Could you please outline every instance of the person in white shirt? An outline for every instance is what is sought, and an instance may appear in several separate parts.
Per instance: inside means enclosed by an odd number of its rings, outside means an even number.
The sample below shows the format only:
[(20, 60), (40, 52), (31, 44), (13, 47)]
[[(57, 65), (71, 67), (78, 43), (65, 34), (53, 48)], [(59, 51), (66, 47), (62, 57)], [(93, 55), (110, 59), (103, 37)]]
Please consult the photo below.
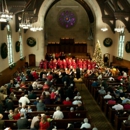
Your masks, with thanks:
[(63, 113), (64, 112), (60, 111), (60, 107), (58, 105), (56, 108), (56, 111), (54, 112), (52, 117), (54, 117), (52, 118), (56, 120), (59, 119), (63, 119), (64, 117)]
[(118, 110), (123, 110), (124, 108), (122, 107), (124, 106), (118, 103), (116, 105), (112, 106), (113, 109)]
[(127, 78), (127, 73), (124, 71), (122, 71), (123, 75), (123, 78)]
[(91, 124), (89, 122), (88, 124), (88, 119), (86, 118), (85, 117), (84, 122), (81, 126), (80, 129), (86, 128), (84, 129), (91, 128)]
[(35, 122), (40, 121), (41, 115), (39, 114), (36, 116), (34, 116), (31, 122), (31, 124), (30, 128), (34, 128), (34, 126)]
[(110, 94), (110, 92), (107, 92), (107, 95), (104, 96), (104, 99), (111, 99), (112, 97)]
[(77, 104), (81, 103), (83, 102), (78, 99), (75, 100), (71, 103), (74, 105), (79, 105)]
[(77, 95), (73, 98), (76, 99), (81, 99), (83, 97), (80, 96), (80, 92), (77, 92)]
[(22, 96), (19, 100), (19, 103), (22, 103), (22, 107), (23, 106), (30, 103), (30, 100), (28, 99), (28, 95), (24, 95), (26, 96)]

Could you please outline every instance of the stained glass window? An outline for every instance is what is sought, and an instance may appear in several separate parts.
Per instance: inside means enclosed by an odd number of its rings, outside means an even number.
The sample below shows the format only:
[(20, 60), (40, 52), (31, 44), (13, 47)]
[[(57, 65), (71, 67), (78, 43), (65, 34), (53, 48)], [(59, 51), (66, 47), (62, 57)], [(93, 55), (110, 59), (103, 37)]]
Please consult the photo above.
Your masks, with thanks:
[(12, 44), (12, 42), (11, 29), (9, 23), (7, 26), (7, 39), (8, 53), (8, 59), (9, 65), (12, 65), (14, 63), (13, 58)]
[(123, 58), (124, 48), (124, 43), (125, 37), (124, 32), (120, 32), (119, 39), (118, 53), (118, 57)]
[(20, 58), (23, 58), (23, 45), (22, 38), (21, 29), (19, 29), (19, 36), (20, 48)]
[(67, 9), (69, 10), (64, 10), (60, 12), (58, 19), (60, 25), (65, 28), (70, 28), (74, 26), (76, 22), (76, 13), (75, 15), (74, 11)]

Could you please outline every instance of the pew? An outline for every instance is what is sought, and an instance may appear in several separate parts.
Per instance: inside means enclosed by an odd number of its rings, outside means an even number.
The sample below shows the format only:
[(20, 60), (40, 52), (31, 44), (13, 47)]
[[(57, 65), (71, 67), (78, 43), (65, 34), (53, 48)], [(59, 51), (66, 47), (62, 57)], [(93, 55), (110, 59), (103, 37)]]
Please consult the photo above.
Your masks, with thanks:
[(121, 126), (123, 122), (123, 120), (127, 120), (128, 118), (128, 116), (119, 117), (116, 113), (115, 115), (115, 130), (117, 130), (121, 129)]
[[(54, 120), (52, 122), (57, 128), (58, 129), (65, 129), (67, 127), (68, 123), (70, 123), (74, 124), (74, 128), (80, 128), (81, 126), (82, 121), (83, 123), (84, 118), (76, 118), (74, 119), (68, 119)], [(15, 120), (4, 120), (6, 128), (7, 127), (11, 127), (13, 129), (17, 129), (17, 123), (16, 125), (17, 121)], [(90, 121), (90, 117), (89, 119), (88, 117), (89, 123), (92, 123)], [(90, 130), (92, 129), (87, 129)]]
[(123, 123), (122, 124), (122, 130), (130, 130), (130, 126), (128, 126)]
[[(51, 117), (49, 118), (52, 118), (52, 116), (55, 111), (38, 111), (40, 112), (36, 111), (32, 111), (34, 112), (28, 112), (27, 115), (28, 118), (31, 119), (35, 116), (37, 116), (39, 114), (45, 114)], [(87, 115), (87, 111), (85, 110), (81, 111), (74, 111), (74, 112), (75, 117), (73, 118), (83, 118), (90, 117)], [(64, 115), (64, 119), (67, 119), (68, 117), (68, 111), (62, 111)], [(6, 112), (8, 113), (4, 113), (4, 115), (3, 119), (6, 119), (4, 120), (8, 119), (8, 114), (10, 113)]]

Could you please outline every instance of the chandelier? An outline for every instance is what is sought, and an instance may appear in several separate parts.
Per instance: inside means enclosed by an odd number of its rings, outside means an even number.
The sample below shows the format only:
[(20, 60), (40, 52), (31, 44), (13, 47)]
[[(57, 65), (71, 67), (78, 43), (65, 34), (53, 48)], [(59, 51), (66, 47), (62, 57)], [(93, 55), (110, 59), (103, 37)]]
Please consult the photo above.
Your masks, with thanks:
[(37, 31), (42, 31), (44, 29), (41, 27), (35, 26), (31, 26), (33, 27), (30, 27), (30, 31), (36, 32)]
[(114, 31), (119, 32), (124, 32), (124, 27), (116, 27), (114, 30)]
[(19, 27), (24, 29), (28, 29), (32, 26), (31, 25), (30, 21), (28, 17), (28, 13), (26, 12), (27, 13), (23, 12), (22, 14), (21, 23), (19, 23)]
[(8, 10), (6, 0), (2, 0), (1, 8), (0, 17), (0, 22), (6, 22), (10, 21), (13, 17), (13, 13), (10, 13)]
[(109, 29), (107, 27), (103, 27), (102, 29), (101, 27), (101, 31), (105, 32), (106, 31)]

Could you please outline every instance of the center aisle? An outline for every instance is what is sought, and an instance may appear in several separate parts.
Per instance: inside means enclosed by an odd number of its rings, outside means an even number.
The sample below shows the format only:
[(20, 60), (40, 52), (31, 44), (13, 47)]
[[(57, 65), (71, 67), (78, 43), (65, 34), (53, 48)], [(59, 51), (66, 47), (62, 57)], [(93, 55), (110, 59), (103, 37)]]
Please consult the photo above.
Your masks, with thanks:
[(75, 84), (82, 97), (82, 99), (84, 103), (84, 105), (86, 109), (87, 110), (89, 115), (91, 116), (92, 120), (92, 124), (94, 124), (98, 129), (99, 130), (114, 130), (112, 126), (103, 113), (100, 108), (97, 104), (96, 102), (92, 96), (83, 82), (79, 82), (75, 80)]

